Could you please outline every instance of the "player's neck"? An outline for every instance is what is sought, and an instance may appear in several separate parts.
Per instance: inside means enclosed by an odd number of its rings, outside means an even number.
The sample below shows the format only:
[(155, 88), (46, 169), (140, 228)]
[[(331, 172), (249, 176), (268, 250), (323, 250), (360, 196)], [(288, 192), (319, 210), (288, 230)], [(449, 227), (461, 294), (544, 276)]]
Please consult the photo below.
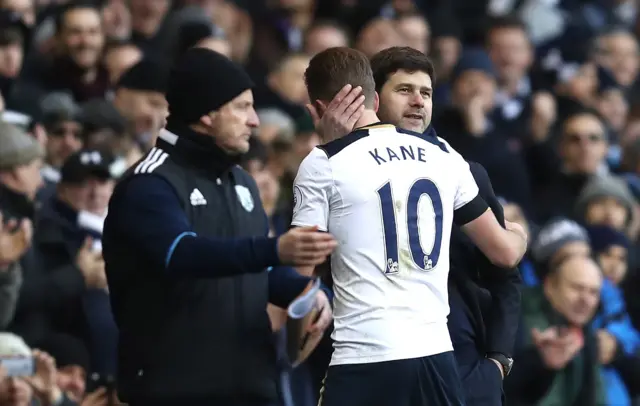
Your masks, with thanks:
[(380, 122), (380, 120), (377, 115), (375, 111), (369, 109), (365, 109), (362, 115), (355, 125), (354, 128), (359, 128), (371, 125)]

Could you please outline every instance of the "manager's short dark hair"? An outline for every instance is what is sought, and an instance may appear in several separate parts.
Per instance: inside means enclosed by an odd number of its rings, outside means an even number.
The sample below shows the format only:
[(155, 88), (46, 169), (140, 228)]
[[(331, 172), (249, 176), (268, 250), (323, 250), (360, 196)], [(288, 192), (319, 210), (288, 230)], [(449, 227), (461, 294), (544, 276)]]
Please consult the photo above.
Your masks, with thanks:
[(367, 57), (361, 51), (346, 47), (334, 47), (319, 53), (312, 58), (305, 72), (305, 81), (311, 102), (318, 100), (329, 101), (348, 83), (354, 87), (360, 86), (365, 97), (365, 106), (372, 109), (374, 101), (376, 89), (371, 66)]
[(411, 47), (390, 47), (379, 52), (372, 57), (370, 62), (376, 87), (376, 91), (380, 91), (391, 75), (401, 70), (411, 73), (416, 72), (425, 72), (431, 79), (434, 87), (436, 79), (434, 66), (430, 59), (423, 53)]

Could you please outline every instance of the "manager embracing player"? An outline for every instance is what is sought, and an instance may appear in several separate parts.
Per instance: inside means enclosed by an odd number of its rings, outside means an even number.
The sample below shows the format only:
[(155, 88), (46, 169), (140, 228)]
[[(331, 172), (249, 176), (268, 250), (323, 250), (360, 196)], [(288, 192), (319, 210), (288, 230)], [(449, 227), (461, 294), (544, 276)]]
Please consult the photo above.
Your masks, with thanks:
[[(449, 297), (450, 311), (448, 319), (449, 330), (465, 395), (466, 406), (496, 406), (502, 404), (502, 378), (509, 374), (513, 361), (511, 357), (520, 318), (520, 276), (518, 270), (503, 269), (490, 263), (476, 248), (458, 227), (453, 227), (450, 251)], [(409, 47), (392, 47), (381, 51), (371, 58), (371, 65), (380, 101), (377, 113), (381, 120), (418, 133), (431, 132), (431, 96), (435, 82), (433, 65), (424, 53)], [(327, 139), (334, 139), (351, 132), (354, 124), (361, 116), (363, 107), (361, 89), (345, 86), (328, 105), (308, 106), (321, 135)], [(469, 162), (470, 169), (478, 186), (480, 195), (488, 204), (501, 224), (505, 224), (503, 210), (494, 193), (486, 171), (481, 165), (475, 162)], [(323, 111), (321, 120), (317, 110)]]
[[(481, 197), (468, 165), (462, 157), (432, 133), (421, 134), (380, 123), (376, 114), (379, 101), (369, 60), (358, 51), (347, 48), (332, 48), (316, 55), (312, 60), (305, 75), (310, 98), (326, 106), (346, 84), (362, 88), (364, 108), (353, 132), (314, 149), (301, 164), (294, 185), (296, 200), (292, 224), (299, 227), (315, 226), (333, 235), (340, 244), (330, 258), (334, 285), (334, 349), (321, 400), (323, 406), (360, 405), (386, 406), (463, 405), (464, 401), (447, 326), (448, 303), (447, 282), (449, 267), (449, 242), (453, 222), (458, 225), (494, 264), (504, 267), (515, 267), (526, 250), (526, 234), (519, 228), (504, 230)], [(301, 271), (311, 275), (312, 266)]]

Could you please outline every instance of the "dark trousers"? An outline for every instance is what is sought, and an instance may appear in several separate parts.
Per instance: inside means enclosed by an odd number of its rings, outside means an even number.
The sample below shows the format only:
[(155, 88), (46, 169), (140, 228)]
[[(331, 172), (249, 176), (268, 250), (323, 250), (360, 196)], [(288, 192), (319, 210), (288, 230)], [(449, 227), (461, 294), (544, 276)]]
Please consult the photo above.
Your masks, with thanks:
[(453, 351), (432, 356), (412, 359), (398, 360), (377, 363), (337, 365), (329, 367), (320, 396), (320, 406), (463, 406), (463, 392), (457, 371)]
[(491, 360), (484, 358), (479, 358), (476, 362), (466, 365), (459, 364), (458, 367), (465, 395), (466, 406), (499, 406), (503, 405), (502, 377), (497, 365)]

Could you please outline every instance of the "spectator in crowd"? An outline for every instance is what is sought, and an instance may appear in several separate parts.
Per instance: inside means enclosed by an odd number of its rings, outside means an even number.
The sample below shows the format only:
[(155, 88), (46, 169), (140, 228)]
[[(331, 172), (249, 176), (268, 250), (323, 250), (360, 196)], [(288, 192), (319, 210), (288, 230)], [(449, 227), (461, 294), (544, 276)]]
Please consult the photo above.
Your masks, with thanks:
[(563, 259), (548, 271), (541, 286), (522, 291), (522, 311), (523, 321), (521, 325), (523, 341), (514, 357), (520, 361), (514, 365), (512, 373), (505, 382), (505, 390), (509, 398), (516, 404), (581, 404), (594, 406), (604, 404), (604, 390), (599, 380), (599, 368), (596, 337), (587, 324), (597, 310), (602, 280), (601, 272), (594, 261), (587, 256), (573, 255)]
[(602, 176), (594, 178), (587, 183), (578, 197), (575, 208), (576, 214), (576, 218), (588, 225), (602, 225), (611, 227), (616, 230), (622, 232), (627, 232), (633, 220), (635, 214), (634, 209), (635, 201), (625, 182), (617, 177), (609, 176)]
[(90, 369), (89, 363), (90, 357), (88, 352), (83, 342), (75, 337), (63, 334), (57, 333), (49, 336), (39, 344), (40, 349), (50, 355), (55, 359), (56, 373), (56, 383), (67, 399), (79, 405), (85, 399), (86, 383)]
[(25, 70), (21, 78), (22, 86), (19, 92), (29, 92), (28, 96), (16, 92), (15, 97), (40, 97), (51, 91), (64, 91), (72, 94), (76, 102), (83, 102), (96, 97), (105, 97), (109, 86), (109, 75), (101, 60), (105, 39), (100, 12), (96, 6), (89, 2), (71, 2), (57, 13), (55, 20), (55, 55), (38, 55), (38, 63), (31, 64), (29, 70)]
[(76, 104), (71, 96), (65, 93), (49, 93), (42, 101), (40, 107), (42, 115), (42, 123), (46, 132), (47, 136), (46, 148), (47, 152), (45, 160), (45, 164), (42, 169), (42, 176), (48, 187), (52, 186), (59, 182), (60, 178), (60, 170), (63, 164), (71, 155), (79, 150), (82, 146), (82, 124), (81, 111), (80, 107)]
[(141, 145), (145, 151), (153, 145), (160, 129), (164, 126), (167, 115), (167, 103), (164, 96), (170, 68), (162, 62), (150, 59), (143, 59), (133, 66), (122, 75), (116, 87), (113, 103), (120, 113), (127, 121), (135, 141)]
[(28, 30), (24, 23), (20, 18), (20, 14), (13, 12), (8, 9), (0, 9), (0, 93), (8, 96), (12, 95), (13, 85), (21, 70), (23, 65), (24, 56), (29, 39), (28, 36)]
[(347, 29), (341, 26), (338, 22), (321, 20), (313, 23), (306, 32), (303, 48), (304, 52), (311, 57), (318, 53), (330, 48), (334, 47), (349, 46), (350, 42), (350, 38)]
[(102, 227), (108, 201), (115, 186), (114, 161), (110, 155), (94, 150), (82, 150), (68, 158), (62, 169), (62, 175), (54, 197), (45, 203), (40, 212), (36, 228), (40, 231), (34, 243), (47, 264), (54, 267), (77, 267), (84, 279), (84, 286), (75, 297), (68, 297), (67, 302), (58, 304), (67, 310), (60, 314), (61, 318), (57, 322), (57, 331), (62, 331), (84, 340), (92, 355), (94, 368), (101, 373), (115, 373), (115, 366), (117, 331), (114, 324), (106, 291), (107, 285), (101, 245)]
[(114, 41), (110, 43), (107, 43), (104, 53), (103, 62), (108, 71), (111, 85), (117, 84), (122, 74), (128, 70), (143, 58), (143, 52), (135, 45), (126, 41)]
[(562, 216), (573, 217), (573, 212), (577, 198), (590, 179), (602, 171), (604, 169), (607, 147), (604, 124), (594, 111), (581, 109), (568, 115), (560, 125), (559, 155), (561, 159), (561, 167), (560, 171), (541, 193), (538, 209), (538, 220), (544, 222), (556, 216)]
[(633, 388), (625, 386), (625, 376), (620, 374), (620, 369), (616, 366), (621, 362), (633, 363), (640, 366), (632, 356), (637, 352), (640, 342), (640, 334), (633, 326), (627, 311), (622, 292), (618, 287), (626, 271), (626, 253), (628, 241), (623, 233), (606, 226), (593, 226), (588, 228), (593, 253), (601, 268), (605, 279), (601, 295), (601, 305), (592, 326), (597, 329), (598, 341), (598, 354), (602, 369), (603, 384), (607, 394), (607, 399), (610, 404), (631, 405), (632, 401)]

